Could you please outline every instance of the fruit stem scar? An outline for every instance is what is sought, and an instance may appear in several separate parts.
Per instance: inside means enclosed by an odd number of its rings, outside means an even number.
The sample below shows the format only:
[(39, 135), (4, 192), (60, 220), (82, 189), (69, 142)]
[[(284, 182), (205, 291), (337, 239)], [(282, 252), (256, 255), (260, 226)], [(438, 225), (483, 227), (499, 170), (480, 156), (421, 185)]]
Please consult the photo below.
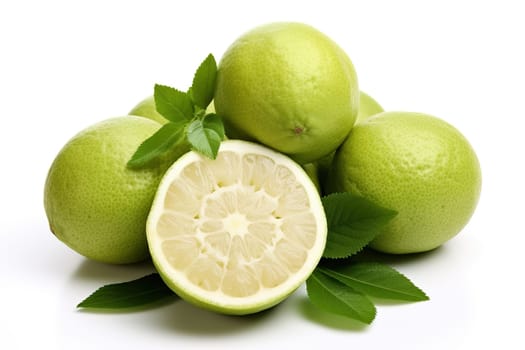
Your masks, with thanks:
[(293, 130), (296, 135), (300, 135), (302, 132), (303, 134), (304, 128), (300, 126), (296, 126)]

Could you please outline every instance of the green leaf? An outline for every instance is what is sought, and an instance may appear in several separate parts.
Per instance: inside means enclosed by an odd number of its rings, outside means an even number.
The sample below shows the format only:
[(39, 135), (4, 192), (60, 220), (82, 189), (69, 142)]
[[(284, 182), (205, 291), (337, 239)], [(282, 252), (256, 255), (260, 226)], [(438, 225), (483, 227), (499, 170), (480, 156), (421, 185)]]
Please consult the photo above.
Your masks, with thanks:
[(162, 85), (156, 84), (154, 88), (154, 98), (157, 111), (167, 119), (175, 123), (188, 122), (193, 118), (193, 105), (191, 100), (187, 93), (182, 92), (174, 88)]
[(201, 63), (196, 72), (193, 79), (192, 86), (189, 91), (190, 96), (192, 99), (194, 104), (202, 109), (206, 109), (213, 99), (216, 79), (217, 71), (217, 64), (212, 54), (209, 54), (203, 62)]
[(210, 122), (206, 119), (196, 119), (192, 121), (188, 127), (187, 136), (188, 142), (192, 145), (193, 149), (212, 159), (216, 158), (220, 144), (223, 138), (216, 130), (217, 126), (214, 119)]
[(359, 263), (354, 263), (333, 268), (319, 267), (318, 270), (327, 275), (354, 289), (367, 295), (379, 298), (409, 301), (418, 301), (429, 300), (428, 296), (405, 276), (389, 266), (378, 263), (363, 262)]
[(312, 304), (325, 311), (358, 320), (365, 323), (369, 324), (374, 320), (376, 313), (375, 307), (367, 297), (350, 287), (320, 272), (316, 269), (306, 282), (308, 296)]
[(209, 113), (211, 114), (206, 115), (204, 120), (203, 121), (203, 125), (205, 128), (213, 130), (220, 136), (220, 137), (222, 141), (225, 137), (225, 132), (224, 125), (221, 118), (215, 114), (213, 113)]
[(97, 309), (118, 309), (138, 307), (169, 298), (177, 298), (176, 294), (166, 286), (160, 277), (157, 272), (138, 279), (127, 282), (108, 285), (101, 287), (77, 305), (78, 308)]
[(327, 242), (323, 256), (326, 258), (344, 258), (352, 255), (358, 252), (377, 236), (388, 222), (397, 215), (397, 212), (377, 205), (365, 198), (348, 193), (335, 193), (322, 198), (328, 224), (328, 233)]
[(140, 168), (148, 165), (148, 164), (162, 155), (179, 142), (184, 139), (185, 128), (183, 124), (179, 123), (168, 123), (163, 125), (160, 129), (140, 145), (127, 163), (128, 168)]

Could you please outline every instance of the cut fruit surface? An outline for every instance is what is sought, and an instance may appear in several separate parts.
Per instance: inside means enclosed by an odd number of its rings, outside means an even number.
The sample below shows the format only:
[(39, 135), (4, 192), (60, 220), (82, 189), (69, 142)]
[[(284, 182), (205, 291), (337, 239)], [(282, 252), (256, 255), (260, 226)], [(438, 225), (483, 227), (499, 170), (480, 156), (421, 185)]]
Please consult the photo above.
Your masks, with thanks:
[(220, 312), (232, 314), (244, 314), (256, 312), (270, 307), (283, 300), (308, 278), (321, 258), (326, 241), (327, 229), (326, 219), (318, 191), (302, 168), (288, 157), (260, 145), (238, 140), (222, 141), (217, 159), (211, 160), (195, 152), (190, 152), (178, 159), (167, 172), (161, 182), (151, 209), (147, 224), (147, 237), (151, 254), (158, 271), (167, 284), (184, 299), (203, 307)]

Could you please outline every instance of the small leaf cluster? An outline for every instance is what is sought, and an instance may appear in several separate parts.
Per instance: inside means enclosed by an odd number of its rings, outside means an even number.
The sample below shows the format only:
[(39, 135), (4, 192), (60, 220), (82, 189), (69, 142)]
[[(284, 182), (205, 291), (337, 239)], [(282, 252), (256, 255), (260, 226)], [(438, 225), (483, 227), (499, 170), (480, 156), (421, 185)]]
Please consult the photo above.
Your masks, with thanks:
[[(317, 267), (307, 281), (307, 291), (310, 301), (319, 308), (325, 311), (354, 319), (369, 324), (373, 321), (376, 315), (376, 309), (370, 297), (406, 301), (417, 301), (428, 300), (427, 295), (403, 275), (391, 267), (375, 262), (356, 262), (351, 258), (374, 239), (385, 225), (397, 215), (395, 211), (381, 207), (364, 198), (347, 193), (336, 193), (323, 198), (323, 204), (327, 218), (328, 226), (328, 233), (327, 242), (321, 263)], [(332, 263), (333, 259), (338, 259), (336, 264)]]
[(127, 163), (128, 168), (140, 168), (146, 166), (151, 162), (167, 153), (175, 147), (187, 147), (188, 151), (192, 149), (212, 159), (216, 157), (221, 141), (226, 137), (222, 121), (215, 113), (206, 114), (206, 109), (213, 99), (217, 72), (217, 64), (211, 53), (199, 66), (194, 76), (192, 86), (185, 93), (172, 87), (156, 84), (154, 88), (154, 99), (157, 111), (168, 120), (159, 130), (141, 144)]

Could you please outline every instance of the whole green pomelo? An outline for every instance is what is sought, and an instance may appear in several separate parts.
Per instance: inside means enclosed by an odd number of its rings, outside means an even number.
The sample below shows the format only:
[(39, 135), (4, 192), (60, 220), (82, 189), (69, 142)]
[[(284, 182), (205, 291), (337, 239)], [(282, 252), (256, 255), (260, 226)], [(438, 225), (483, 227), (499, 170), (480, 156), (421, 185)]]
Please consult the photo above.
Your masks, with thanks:
[(119, 264), (137, 262), (145, 259), (149, 256), (145, 232), (146, 219), (159, 182), (169, 164), (165, 160), (147, 169), (133, 170), (126, 168), (127, 162), (140, 144), (160, 128), (161, 124), (141, 117), (127, 116), (105, 120), (85, 129), (68, 141), (58, 154), (50, 167), (45, 184), (44, 197), (45, 210), (51, 230), (55, 236), (75, 251), (91, 259), (103, 262)]
[(288, 155), (301, 164), (308, 163), (331, 153), (341, 144), (354, 124), (357, 115), (359, 92), (356, 73), (349, 57), (333, 40), (313, 27), (300, 23), (279, 22), (263, 25), (253, 29), (235, 40), (222, 57), (219, 65), (214, 100), (217, 114), (223, 118), (227, 135), (231, 138), (238, 138), (256, 141)]
[(397, 211), (398, 215), (388, 224), (380, 235), (371, 242), (370, 246), (378, 251), (398, 254), (428, 251), (439, 246), (459, 233), (469, 220), (475, 210), (481, 190), (481, 173), (479, 161), (473, 149), (467, 140), (456, 128), (444, 121), (435, 117), (419, 113), (399, 112), (384, 112), (356, 125), (336, 154), (328, 178), (326, 186), (332, 192), (346, 191), (366, 197), (380, 205)]

